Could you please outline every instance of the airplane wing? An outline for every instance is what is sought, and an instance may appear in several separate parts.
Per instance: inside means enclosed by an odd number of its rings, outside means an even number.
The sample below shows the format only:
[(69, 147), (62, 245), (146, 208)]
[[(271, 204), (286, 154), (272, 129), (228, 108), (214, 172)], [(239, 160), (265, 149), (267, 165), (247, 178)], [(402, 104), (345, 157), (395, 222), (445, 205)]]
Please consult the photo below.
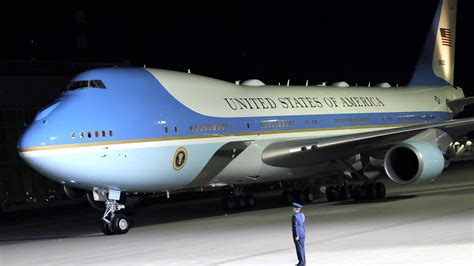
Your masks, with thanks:
[(423, 131), (430, 129), (439, 129), (455, 138), (465, 133), (470, 130), (474, 130), (474, 118), (466, 118), (447, 121), (438, 123), (418, 125), (356, 134), (324, 138), (312, 138), (284, 141), (271, 144), (263, 151), (262, 160), (267, 164), (272, 166), (293, 168), (309, 166), (321, 163), (344, 158), (357, 154), (372, 151), (383, 150), (387, 150), (393, 145), (416, 135)]

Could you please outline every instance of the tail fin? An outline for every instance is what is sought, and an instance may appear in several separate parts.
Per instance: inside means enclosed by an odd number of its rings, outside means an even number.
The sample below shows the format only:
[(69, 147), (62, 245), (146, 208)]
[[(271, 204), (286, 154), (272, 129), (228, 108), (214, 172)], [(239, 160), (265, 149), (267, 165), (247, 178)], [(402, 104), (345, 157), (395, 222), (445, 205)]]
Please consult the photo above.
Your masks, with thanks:
[(453, 85), (454, 77), (454, 65), (456, 26), (456, 22), (457, 0), (440, 0), (430, 31), (428, 35), (411, 81), (409, 82), (409, 86), (434, 86)]

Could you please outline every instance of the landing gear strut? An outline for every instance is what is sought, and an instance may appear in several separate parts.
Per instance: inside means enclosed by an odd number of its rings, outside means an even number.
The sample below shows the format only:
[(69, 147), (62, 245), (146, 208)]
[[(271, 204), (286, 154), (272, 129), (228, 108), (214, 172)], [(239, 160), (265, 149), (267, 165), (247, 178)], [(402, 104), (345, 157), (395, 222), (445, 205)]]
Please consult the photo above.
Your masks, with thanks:
[(118, 201), (120, 198), (120, 191), (109, 191), (109, 195), (107, 196), (104, 191), (93, 191), (94, 199), (101, 200), (105, 200), (105, 205), (106, 209), (100, 221), (100, 227), (102, 232), (106, 235), (120, 234), (124, 234), (128, 232), (130, 228), (131, 221), (124, 213), (120, 212), (125, 209), (125, 205), (119, 203)]

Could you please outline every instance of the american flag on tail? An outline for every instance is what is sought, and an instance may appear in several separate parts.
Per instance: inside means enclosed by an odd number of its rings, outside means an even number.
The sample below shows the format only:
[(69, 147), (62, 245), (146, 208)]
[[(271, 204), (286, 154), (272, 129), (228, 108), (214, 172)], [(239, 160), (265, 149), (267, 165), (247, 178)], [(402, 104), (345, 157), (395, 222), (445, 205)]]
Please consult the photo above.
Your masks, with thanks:
[(452, 37), (451, 29), (445, 28), (440, 28), (440, 32), (442, 41), (442, 45), (445, 46), (451, 47), (452, 43), (451, 35)]

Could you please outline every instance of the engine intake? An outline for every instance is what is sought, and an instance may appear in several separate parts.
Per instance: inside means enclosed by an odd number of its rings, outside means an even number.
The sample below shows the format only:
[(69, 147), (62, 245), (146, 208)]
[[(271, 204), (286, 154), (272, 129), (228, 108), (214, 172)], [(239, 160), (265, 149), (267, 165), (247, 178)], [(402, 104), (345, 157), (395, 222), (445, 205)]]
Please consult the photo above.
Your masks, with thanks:
[(392, 147), (385, 155), (384, 166), (386, 172), (390, 179), (396, 183), (401, 184), (419, 183), (428, 181), (440, 175), (444, 168), (445, 162), (444, 157), (440, 149), (429, 142), (419, 141), (406, 141)]

